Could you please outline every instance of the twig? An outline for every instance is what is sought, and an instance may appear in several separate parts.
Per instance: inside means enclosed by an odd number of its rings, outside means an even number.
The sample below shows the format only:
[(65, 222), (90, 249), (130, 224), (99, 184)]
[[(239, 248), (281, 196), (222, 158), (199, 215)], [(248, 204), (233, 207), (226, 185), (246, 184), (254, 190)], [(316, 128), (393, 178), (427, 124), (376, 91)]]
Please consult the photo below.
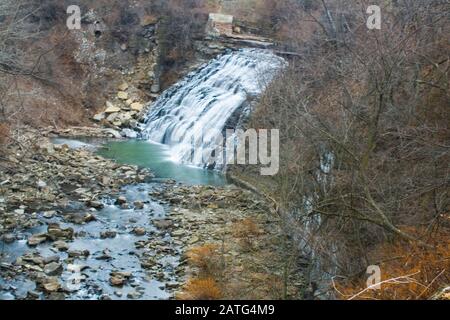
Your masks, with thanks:
[(441, 271), (430, 283), (422, 292), (417, 298), (418, 299), (420, 299), (424, 293), (428, 291), (428, 290), (437, 279), (438, 278), (447, 270), (445, 269)]
[(359, 296), (365, 292), (381, 285), (387, 283), (397, 283), (398, 281), (403, 279), (411, 281), (410, 277), (411, 277), (420, 273), (422, 271), (418, 271), (418, 272), (411, 274), (394, 278), (389, 279), (384, 281), (379, 282), (367, 287), (367, 288), (352, 296), (347, 300), (352, 300)]

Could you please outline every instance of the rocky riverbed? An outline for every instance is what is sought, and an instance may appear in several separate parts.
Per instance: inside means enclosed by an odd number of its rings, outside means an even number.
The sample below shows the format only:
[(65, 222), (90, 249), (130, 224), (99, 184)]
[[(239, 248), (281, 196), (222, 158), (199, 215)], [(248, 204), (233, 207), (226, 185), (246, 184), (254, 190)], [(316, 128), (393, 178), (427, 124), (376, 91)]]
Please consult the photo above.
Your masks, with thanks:
[[(183, 289), (183, 285), (199, 271), (186, 260), (186, 253), (194, 247), (211, 244), (221, 245), (223, 258), (229, 267), (222, 275), (224, 279), (236, 278), (236, 271), (246, 277), (264, 255), (249, 253), (249, 240), (253, 252), (262, 252), (275, 230), (264, 201), (251, 193), (233, 186), (218, 187), (206, 186), (185, 186), (172, 181), (153, 180), (150, 170), (128, 165), (121, 165), (94, 154), (95, 146), (48, 139), (31, 132), (22, 133), (19, 141), (7, 151), (1, 161), (0, 182), (0, 299), (172, 299)], [(241, 224), (250, 218), (256, 221), (249, 238), (235, 232)], [(235, 295), (228, 288), (225, 297)], [(80, 129), (73, 129), (75, 133), (86, 132)]]

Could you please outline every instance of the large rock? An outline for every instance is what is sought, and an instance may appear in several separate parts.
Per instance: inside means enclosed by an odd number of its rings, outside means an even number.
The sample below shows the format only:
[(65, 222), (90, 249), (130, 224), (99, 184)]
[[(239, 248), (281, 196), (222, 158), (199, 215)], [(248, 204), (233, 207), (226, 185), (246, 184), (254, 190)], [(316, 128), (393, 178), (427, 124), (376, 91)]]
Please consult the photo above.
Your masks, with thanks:
[(52, 262), (44, 266), (44, 273), (49, 276), (53, 276), (60, 275), (63, 271), (63, 267), (61, 263), (56, 262)]
[(111, 113), (106, 119), (107, 121), (111, 123), (115, 121), (116, 121), (117, 118), (119, 114), (116, 111), (115, 113)]
[(158, 229), (168, 229), (172, 227), (173, 225), (173, 221), (169, 219), (156, 219), (158, 220), (154, 220), (153, 223)]
[(16, 240), (16, 236), (13, 234), (10, 233), (8, 234), (3, 235), (2, 239), (5, 243), (9, 244), (14, 242)]
[(96, 114), (93, 118), (93, 120), (97, 121), (98, 122), (99, 122), (105, 119), (105, 113), (101, 112), (103, 113)]
[(134, 102), (136, 103), (132, 103), (130, 106), (132, 110), (140, 112), (142, 111), (144, 107), (143, 104), (142, 104), (138, 102)]
[(58, 291), (61, 287), (61, 286), (57, 279), (51, 278), (52, 279), (48, 279), (44, 284), (43, 282), (43, 287), (46, 292), (50, 293)]
[(106, 103), (107, 109), (105, 111), (106, 114), (110, 114), (120, 112), (121, 109), (118, 107), (112, 104), (111, 102), (107, 101)]
[(151, 87), (151, 92), (154, 93), (159, 93), (161, 89), (160, 85), (158, 84), (153, 84)]
[(30, 246), (36, 246), (46, 241), (47, 240), (47, 236), (44, 234), (35, 234), (37, 235), (33, 235), (28, 238), (27, 243)]
[(111, 272), (110, 276), (110, 284), (113, 286), (122, 286), (131, 278), (132, 274), (128, 272)]
[(96, 221), (96, 217), (93, 214), (89, 213), (81, 213), (78, 212), (74, 213), (68, 214), (65, 216), (65, 220), (66, 220), (69, 222), (76, 224), (80, 224), (80, 225), (88, 223), (94, 221)]
[(59, 251), (67, 251), (69, 249), (69, 245), (66, 242), (62, 241), (57, 241), (53, 243), (53, 247), (57, 249)]
[(59, 226), (59, 224), (53, 223), (48, 225), (47, 233), (47, 237), (54, 241), (59, 240), (69, 240), (73, 239), (74, 230), (72, 228), (68, 228), (64, 229)]
[(106, 230), (108, 231), (104, 231), (100, 233), (100, 238), (103, 239), (112, 239), (116, 237), (117, 236), (117, 232), (112, 230)]
[(146, 234), (146, 230), (144, 228), (140, 227), (136, 227), (135, 229), (134, 227), (133, 233), (138, 236), (144, 236)]
[(117, 120), (123, 123), (123, 124), (127, 124), (132, 118), (132, 115), (128, 112), (124, 112), (126, 113), (120, 113), (116, 120)]

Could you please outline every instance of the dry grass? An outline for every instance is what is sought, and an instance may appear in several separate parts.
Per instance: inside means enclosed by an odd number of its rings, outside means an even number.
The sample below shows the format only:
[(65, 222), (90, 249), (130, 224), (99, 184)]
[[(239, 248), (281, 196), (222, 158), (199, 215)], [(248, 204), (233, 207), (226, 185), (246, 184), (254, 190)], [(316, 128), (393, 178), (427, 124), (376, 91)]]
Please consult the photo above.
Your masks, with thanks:
[(212, 244), (206, 244), (206, 245), (195, 247), (190, 249), (186, 254), (189, 264), (197, 268), (200, 276), (205, 277), (214, 277), (221, 274), (223, 270), (221, 253), (220, 254), (218, 245)]
[(207, 278), (203, 279), (190, 279), (184, 287), (182, 292), (177, 295), (177, 299), (182, 300), (217, 300), (222, 298), (222, 293), (216, 281), (212, 278)]
[(381, 290), (367, 290), (366, 281), (366, 276), (342, 282), (335, 285), (341, 299), (378, 300), (411, 300), (430, 299), (439, 291), (450, 284), (450, 233), (443, 231), (433, 236), (433, 248), (428, 248), (412, 243), (407, 243), (403, 241), (397, 241), (391, 244), (385, 245), (381, 245), (372, 252), (373, 257), (380, 262), (373, 264), (379, 265), (381, 270)]
[(257, 223), (253, 218), (247, 218), (242, 220), (238, 221), (233, 224), (233, 236), (238, 239), (241, 246), (243, 250), (248, 251), (254, 248), (256, 238), (262, 233)]

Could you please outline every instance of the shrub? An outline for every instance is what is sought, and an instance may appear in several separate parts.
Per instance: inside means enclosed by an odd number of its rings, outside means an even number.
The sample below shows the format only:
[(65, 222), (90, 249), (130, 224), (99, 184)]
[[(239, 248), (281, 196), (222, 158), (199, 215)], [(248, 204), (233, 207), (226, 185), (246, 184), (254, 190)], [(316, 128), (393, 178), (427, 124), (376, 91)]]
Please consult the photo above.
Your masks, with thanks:
[[(366, 279), (354, 279), (337, 285), (336, 288), (339, 293), (339, 297), (343, 299), (358, 299), (407, 300), (430, 299), (439, 291), (444, 287), (447, 287), (450, 280), (449, 270), (450, 268), (450, 236), (448, 231), (444, 230), (433, 236), (432, 248), (421, 246), (416, 243), (401, 241), (397, 241), (391, 244), (379, 246), (372, 255), (377, 257), (381, 271), (381, 290), (368, 290), (364, 291), (367, 286)], [(409, 232), (414, 233), (418, 231), (410, 228)]]
[(246, 218), (237, 222), (233, 224), (233, 233), (234, 237), (238, 238), (243, 249), (249, 250), (253, 248), (254, 244), (254, 240), (260, 233), (260, 229), (257, 224), (254, 220), (250, 218)]
[(183, 292), (177, 295), (177, 299), (182, 300), (217, 300), (222, 297), (222, 293), (215, 280), (211, 278), (207, 278), (203, 279), (190, 279), (184, 287)]
[(222, 271), (221, 256), (218, 249), (218, 246), (214, 244), (205, 244), (207, 245), (191, 248), (186, 254), (188, 260), (191, 265), (197, 267), (199, 271), (202, 276), (214, 276), (220, 274)]

